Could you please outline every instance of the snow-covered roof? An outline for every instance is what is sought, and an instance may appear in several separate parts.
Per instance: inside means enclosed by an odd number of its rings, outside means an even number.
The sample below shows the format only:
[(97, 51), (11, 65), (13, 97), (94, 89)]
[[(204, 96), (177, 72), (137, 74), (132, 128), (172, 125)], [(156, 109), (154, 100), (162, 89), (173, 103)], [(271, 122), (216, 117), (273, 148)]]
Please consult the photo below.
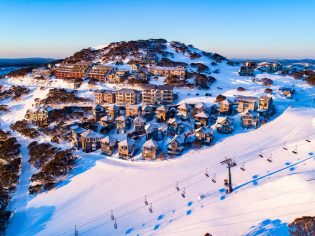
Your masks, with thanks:
[(115, 143), (117, 140), (114, 138), (110, 136), (108, 136), (100, 140), (101, 143)]
[(136, 142), (132, 139), (128, 139), (128, 138), (124, 140), (123, 140), (117, 144), (120, 146), (133, 146), (135, 143)]
[(119, 121), (125, 121), (126, 119), (127, 118), (123, 115), (122, 115), (118, 117), (114, 120)]
[(143, 144), (143, 147), (150, 148), (155, 147), (153, 148), (158, 148), (159, 146), (159, 145), (155, 140), (151, 139), (147, 141)]
[(163, 105), (160, 106), (155, 110), (160, 111), (167, 111), (165, 106)]
[(114, 119), (110, 116), (107, 115), (103, 117), (99, 120), (104, 121), (111, 121)]
[(170, 142), (170, 143), (177, 142), (180, 144), (184, 144), (185, 140), (185, 136), (183, 135), (176, 135)]
[(82, 133), (81, 132), (81, 136), (85, 137), (86, 138), (99, 138), (103, 137), (102, 135), (91, 130), (88, 130), (86, 131)]
[(232, 102), (228, 99), (225, 99), (220, 102), (220, 103), (224, 105), (230, 105), (231, 103)]
[(154, 131), (154, 129), (158, 129), (159, 127), (157, 124), (153, 123), (150, 124), (145, 128), (148, 133), (149, 131), (149, 133)]
[(185, 71), (185, 68), (183, 67), (168, 67), (156, 66), (152, 66), (151, 65), (150, 70), (166, 70), (164, 71), (172, 70), (176, 70)]
[(212, 133), (211, 134), (213, 133), (213, 129), (210, 127), (201, 127), (195, 130), (195, 132)]
[(244, 101), (255, 102), (257, 99), (257, 97), (247, 96), (241, 96), (241, 95), (237, 97), (238, 99), (238, 101)]
[(196, 113), (195, 117), (200, 118), (207, 118), (210, 117), (206, 114), (204, 113), (206, 112), (201, 112), (197, 114)]
[(182, 104), (178, 106), (178, 109), (188, 110), (192, 108), (191, 107), (189, 104), (183, 103)]
[(200, 102), (201, 103), (197, 103), (195, 106), (195, 108), (200, 109), (204, 108), (205, 107), (204, 103)]
[(80, 134), (84, 132), (85, 131), (87, 130), (81, 127), (77, 127), (79, 126), (72, 128), (71, 128), (75, 133)]
[(146, 121), (141, 117), (139, 116), (134, 119), (134, 123), (145, 123)]

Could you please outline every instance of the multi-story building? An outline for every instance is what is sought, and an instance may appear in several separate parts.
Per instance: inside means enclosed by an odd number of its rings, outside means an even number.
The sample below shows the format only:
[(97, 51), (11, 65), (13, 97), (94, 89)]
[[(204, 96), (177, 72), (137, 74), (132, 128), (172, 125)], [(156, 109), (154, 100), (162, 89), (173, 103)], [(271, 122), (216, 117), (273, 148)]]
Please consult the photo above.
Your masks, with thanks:
[(141, 102), (141, 92), (133, 89), (120, 89), (115, 92), (116, 98), (116, 104), (121, 105), (133, 105), (137, 104)]
[(96, 103), (99, 104), (114, 104), (116, 101), (115, 97), (115, 93), (113, 91), (109, 90), (99, 90), (94, 93), (94, 98)]
[(39, 108), (31, 109), (27, 110), (25, 117), (27, 119), (33, 123), (39, 126), (47, 126), (49, 123), (51, 115), (53, 109), (49, 107), (45, 108)]
[(238, 99), (238, 107), (237, 109), (239, 113), (243, 112), (247, 110), (256, 110), (256, 103), (257, 99), (256, 97), (244, 96), (239, 96)]
[(164, 85), (152, 85), (151, 84), (143, 86), (142, 91), (142, 100), (143, 104), (155, 105), (172, 104), (173, 102), (173, 88), (172, 86)]
[(56, 68), (54, 73), (55, 77), (63, 79), (82, 79), (85, 75), (90, 66), (90, 63), (82, 62), (78, 62), (80, 63), (70, 64), (61, 64), (57, 67)]
[(180, 66), (178, 67), (167, 67), (155, 66), (151, 66), (148, 71), (154, 75), (169, 76), (178, 76), (182, 78), (184, 78), (186, 73), (185, 68)]
[(105, 82), (105, 79), (106, 75), (114, 73), (116, 71), (116, 67), (111, 66), (102, 64), (96, 64), (98, 65), (94, 65), (88, 73), (87, 76), (89, 79), (93, 79), (98, 80), (101, 82)]

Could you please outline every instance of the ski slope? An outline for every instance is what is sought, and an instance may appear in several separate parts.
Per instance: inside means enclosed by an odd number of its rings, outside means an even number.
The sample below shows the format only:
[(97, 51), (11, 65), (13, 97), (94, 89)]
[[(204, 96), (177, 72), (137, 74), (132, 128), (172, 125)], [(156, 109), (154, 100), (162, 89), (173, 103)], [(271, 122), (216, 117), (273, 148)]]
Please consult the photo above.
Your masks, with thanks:
[[(163, 162), (130, 162), (107, 159), (100, 155), (79, 153), (82, 157), (69, 179), (61, 184), (54, 190), (40, 194), (33, 198), (29, 198), (23, 211), (17, 211), (7, 231), (7, 235), (73, 235), (75, 224), (80, 235), (202, 235), (207, 232), (217, 235), (238, 235), (242, 234), (257, 235), (257, 231), (272, 235), (281, 232), (285, 235), (287, 224), (299, 216), (315, 214), (314, 170), (315, 166), (315, 109), (307, 108), (288, 108), (282, 115), (259, 129), (229, 137), (209, 148), (190, 151), (181, 158)], [(232, 176), (235, 190), (231, 195), (226, 194), (223, 185), (223, 179), (227, 178), (227, 169), (219, 163), (226, 157), (234, 157), (238, 165), (232, 168)], [(112, 209), (118, 227), (114, 230), (110, 215)], [(149, 207), (144, 204), (145, 195), (148, 202), (152, 204), (153, 213), (148, 212)], [(184, 187), (186, 194), (185, 199), (180, 195)], [(209, 180), (216, 174), (216, 184)], [(204, 176), (206, 167), (211, 178)], [(307, 134), (312, 141), (310, 143), (305, 141)], [(272, 163), (266, 160), (272, 153)], [(175, 189), (177, 180), (181, 192)], [(284, 142), (286, 142), (287, 151), (282, 148)], [(239, 170), (243, 163), (246, 171)], [(203, 193), (205, 198), (197, 199)], [(261, 151), (263, 158), (257, 156)], [(291, 152), (296, 149), (297, 155)]]

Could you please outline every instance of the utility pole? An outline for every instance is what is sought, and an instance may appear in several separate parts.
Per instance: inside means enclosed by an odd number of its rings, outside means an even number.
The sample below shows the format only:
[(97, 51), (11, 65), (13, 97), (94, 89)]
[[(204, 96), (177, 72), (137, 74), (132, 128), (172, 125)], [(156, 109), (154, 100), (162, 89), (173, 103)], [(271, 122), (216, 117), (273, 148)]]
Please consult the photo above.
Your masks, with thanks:
[(77, 226), (75, 224), (74, 235), (77, 236), (79, 235), (78, 229), (77, 231)]
[(226, 165), (228, 169), (228, 184), (227, 182), (228, 186), (227, 193), (231, 193), (233, 191), (232, 184), (231, 168), (232, 167), (236, 166), (236, 163), (232, 160), (234, 159), (229, 158), (225, 158), (225, 160), (220, 162), (222, 166), (223, 165)]

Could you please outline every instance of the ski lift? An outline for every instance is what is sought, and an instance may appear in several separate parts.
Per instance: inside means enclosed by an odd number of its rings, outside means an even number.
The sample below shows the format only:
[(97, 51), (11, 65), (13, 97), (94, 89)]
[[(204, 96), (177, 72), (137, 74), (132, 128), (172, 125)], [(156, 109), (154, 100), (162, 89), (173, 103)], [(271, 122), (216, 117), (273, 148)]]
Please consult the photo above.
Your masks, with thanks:
[(209, 178), (208, 169), (205, 169), (205, 175), (208, 179)]
[(114, 229), (117, 229), (118, 227), (116, 219), (115, 218), (114, 225)]
[(272, 154), (270, 154), (270, 155), (267, 159), (267, 161), (271, 163), (272, 161)]
[(184, 199), (186, 197), (185, 188), (184, 188), (181, 194), (181, 195)]
[(149, 205), (147, 199), (145, 195), (145, 199), (144, 202), (147, 207)]
[(152, 213), (153, 213), (152, 203), (150, 203), (149, 212)]
[(178, 181), (177, 180), (176, 186), (176, 190), (179, 191), (180, 191), (180, 189), (178, 185)]
[(310, 137), (308, 135), (305, 140), (305, 141), (310, 143), (311, 141)]
[(217, 175), (213, 174), (212, 179), (211, 179), (213, 183), (216, 183), (216, 176)]
[(114, 221), (115, 219), (113, 212), (113, 210), (111, 210), (111, 220)]
[(298, 154), (297, 147), (296, 145), (294, 150), (292, 150), (292, 153), (297, 154)]
[(262, 153), (262, 151), (260, 151), (258, 155), (259, 157), (263, 158), (264, 157)]
[(283, 144), (283, 147), (281, 147), (285, 150), (289, 150), (288, 149), (285, 141)]
[(243, 171), (247, 170), (245, 169), (245, 165), (243, 163), (242, 166), (239, 168)]

